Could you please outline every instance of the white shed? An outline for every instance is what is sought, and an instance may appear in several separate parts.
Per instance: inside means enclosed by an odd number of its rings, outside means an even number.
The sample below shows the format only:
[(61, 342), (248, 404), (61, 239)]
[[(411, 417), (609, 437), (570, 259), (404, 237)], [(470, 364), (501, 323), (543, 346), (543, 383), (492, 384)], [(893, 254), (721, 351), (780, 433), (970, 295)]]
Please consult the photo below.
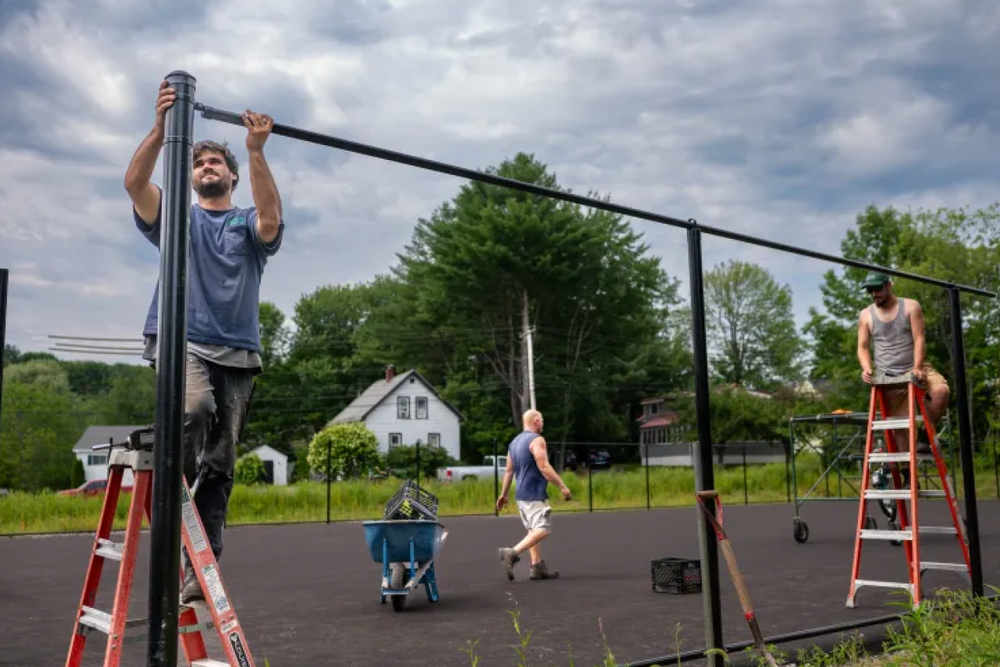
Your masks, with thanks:
[(441, 397), (429, 382), (416, 369), (397, 375), (393, 366), (388, 366), (385, 378), (375, 382), (335, 417), (329, 424), (362, 422), (377, 436), (380, 452), (387, 453), (391, 447), (401, 445), (414, 445), (419, 440), (422, 445), (441, 446), (455, 459), (460, 459), (460, 422), (463, 418), (460, 412)]
[(267, 445), (262, 445), (252, 450), (249, 454), (255, 454), (262, 460), (265, 470), (265, 479), (266, 483), (277, 485), (287, 485), (289, 482), (289, 473), (288, 456)]

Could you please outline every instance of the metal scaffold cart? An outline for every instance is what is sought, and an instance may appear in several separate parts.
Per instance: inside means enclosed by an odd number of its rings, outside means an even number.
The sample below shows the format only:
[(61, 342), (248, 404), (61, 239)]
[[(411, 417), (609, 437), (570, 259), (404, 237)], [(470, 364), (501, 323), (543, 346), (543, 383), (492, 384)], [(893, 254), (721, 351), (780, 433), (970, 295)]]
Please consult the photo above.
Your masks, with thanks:
[[(823, 501), (858, 501), (864, 466), (864, 456), (869, 416), (867, 412), (836, 410), (828, 413), (794, 416), (789, 419), (790, 441), (791, 495), (794, 501), (793, 536), (797, 543), (805, 543), (809, 536), (809, 526), (799, 513), (805, 503)], [(803, 495), (799, 494), (799, 477), (796, 464), (811, 456), (819, 456), (820, 474)], [(949, 461), (949, 469), (955, 485), (955, 451), (951, 444), (949, 419), (947, 413), (941, 421), (942, 429), (938, 432), (939, 443)], [(889, 489), (892, 483), (887, 465), (871, 470), (871, 489)], [(877, 505), (887, 521), (888, 530), (898, 529), (895, 501), (878, 499)], [(920, 478), (927, 488), (934, 488), (935, 479), (924, 470)], [(878, 522), (869, 512), (865, 521), (868, 528), (877, 528)]]

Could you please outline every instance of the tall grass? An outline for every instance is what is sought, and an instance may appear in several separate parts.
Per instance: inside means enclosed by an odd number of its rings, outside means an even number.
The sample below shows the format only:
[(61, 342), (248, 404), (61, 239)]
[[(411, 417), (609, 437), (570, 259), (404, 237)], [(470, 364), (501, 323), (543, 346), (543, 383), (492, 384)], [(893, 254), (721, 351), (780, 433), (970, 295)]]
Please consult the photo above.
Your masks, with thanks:
[[(101, 497), (69, 497), (46, 493), (30, 494), (16, 492), (0, 499), (0, 533), (95, 531), (103, 502)], [(231, 499), (229, 525), (269, 523), (326, 521), (327, 516), (327, 485), (322, 482), (303, 482), (288, 486), (235, 486)], [(577, 474), (569, 471), (561, 475), (574, 496), (569, 503), (558, 502), (559, 511), (579, 511), (647, 507), (646, 470), (640, 467), (629, 469)], [(748, 466), (745, 487), (743, 466), (715, 467), (715, 485), (727, 504), (782, 502), (787, 500), (786, 468), (782, 463)], [(385, 505), (399, 487), (399, 479), (374, 483), (356, 480), (331, 483), (329, 504), (331, 520), (380, 519)], [(492, 514), (495, 500), (493, 479), (442, 484), (434, 480), (422, 480), (421, 486), (439, 498), (439, 516)], [(648, 503), (653, 507), (689, 506), (694, 504), (694, 469), (653, 467), (649, 471)], [(820, 477), (822, 469), (819, 457), (801, 456), (796, 466), (797, 494), (803, 497)], [(846, 485), (839, 489), (835, 476), (830, 479), (829, 493), (824, 482), (815, 489), (813, 497), (853, 495), (853, 491)], [(992, 469), (977, 474), (977, 488), (982, 495), (995, 494), (995, 484)], [(116, 510), (115, 528), (124, 527), (130, 495), (120, 498)]]

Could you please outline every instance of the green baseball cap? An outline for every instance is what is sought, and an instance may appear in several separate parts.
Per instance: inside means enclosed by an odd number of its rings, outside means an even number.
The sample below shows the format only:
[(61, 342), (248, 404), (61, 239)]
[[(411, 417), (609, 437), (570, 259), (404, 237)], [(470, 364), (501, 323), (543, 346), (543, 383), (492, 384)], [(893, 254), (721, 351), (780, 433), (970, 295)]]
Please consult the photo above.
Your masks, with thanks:
[(866, 277), (862, 285), (863, 289), (876, 288), (881, 288), (885, 283), (890, 282), (890, 277), (884, 273), (878, 272), (869, 272)]

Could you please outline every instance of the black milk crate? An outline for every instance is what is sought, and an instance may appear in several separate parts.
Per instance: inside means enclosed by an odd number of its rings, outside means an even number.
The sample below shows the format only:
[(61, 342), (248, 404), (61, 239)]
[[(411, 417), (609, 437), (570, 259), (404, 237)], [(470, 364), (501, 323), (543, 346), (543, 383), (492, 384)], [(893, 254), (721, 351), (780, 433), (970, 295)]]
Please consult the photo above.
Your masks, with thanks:
[(652, 585), (653, 591), (683, 594), (690, 593), (696, 593), (701, 591), (701, 580), (700, 561), (676, 558), (665, 558), (651, 561)]
[(436, 520), (438, 508), (438, 498), (429, 492), (416, 485), (412, 480), (406, 480), (399, 490), (386, 504), (384, 516), (384, 520)]

